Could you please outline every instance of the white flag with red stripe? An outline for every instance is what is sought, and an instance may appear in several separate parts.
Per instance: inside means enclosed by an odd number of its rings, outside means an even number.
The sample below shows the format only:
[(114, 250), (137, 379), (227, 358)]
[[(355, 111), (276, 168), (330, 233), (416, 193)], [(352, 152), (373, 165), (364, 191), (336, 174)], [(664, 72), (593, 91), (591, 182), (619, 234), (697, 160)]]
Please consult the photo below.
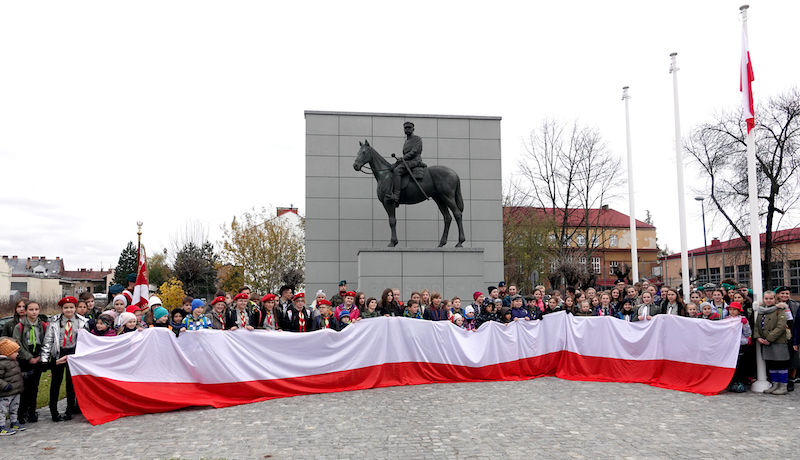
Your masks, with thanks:
[(393, 317), (370, 318), (352, 324), (340, 332), (326, 329), (308, 333), (298, 333), (240, 329), (236, 331), (206, 330), (181, 332), (177, 338), (168, 328), (150, 328), (141, 332), (112, 337), (99, 337), (82, 330), (75, 355), (68, 362), (82, 413), (94, 425), (126, 416), (174, 410), (190, 406), (222, 407), (290, 396), (415, 384), (521, 380), (547, 376), (576, 380), (643, 383), (659, 387), (711, 395), (727, 389), (736, 368), (743, 323), (736, 319), (710, 321), (659, 314), (651, 321), (629, 322), (607, 316), (580, 318), (560, 312), (548, 315), (542, 320), (483, 324), (477, 332), (469, 332), (449, 322)]
[(752, 81), (754, 81), (754, 76), (749, 53), (749, 45), (745, 23), (743, 24), (742, 33), (742, 46), (740, 76), (740, 91), (742, 94), (742, 99), (743, 115), (746, 120), (748, 135), (754, 127), (754, 101), (752, 93)]
[(144, 245), (141, 245), (138, 255), (137, 274), (136, 283), (133, 291), (133, 295), (131, 305), (136, 305), (143, 309), (148, 306), (149, 292), (148, 274), (147, 270), (145, 249)]

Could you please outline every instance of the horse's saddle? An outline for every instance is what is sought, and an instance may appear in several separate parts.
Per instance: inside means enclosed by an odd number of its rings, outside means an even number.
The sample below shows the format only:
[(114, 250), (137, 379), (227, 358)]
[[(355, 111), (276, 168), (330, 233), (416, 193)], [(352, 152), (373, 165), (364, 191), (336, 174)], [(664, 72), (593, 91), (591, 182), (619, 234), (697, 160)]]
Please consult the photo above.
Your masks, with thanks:
[[(411, 173), (417, 181), (423, 181), (425, 171), (427, 167), (426, 163), (419, 163), (421, 164), (411, 169)], [(406, 188), (411, 180), (410, 175), (402, 175), (401, 178), (401, 190)]]

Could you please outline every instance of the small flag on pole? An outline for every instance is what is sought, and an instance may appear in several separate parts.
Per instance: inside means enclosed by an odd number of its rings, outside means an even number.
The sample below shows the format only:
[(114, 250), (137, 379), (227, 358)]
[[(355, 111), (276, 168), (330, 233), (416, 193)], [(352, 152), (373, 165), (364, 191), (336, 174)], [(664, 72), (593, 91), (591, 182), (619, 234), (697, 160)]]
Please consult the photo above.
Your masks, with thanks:
[(144, 245), (140, 245), (139, 256), (137, 267), (137, 274), (136, 283), (134, 287), (131, 305), (136, 305), (143, 309), (148, 306), (149, 292), (148, 274), (147, 270), (145, 249)]
[(746, 23), (743, 23), (742, 34), (742, 47), (740, 77), (740, 92), (742, 93), (743, 113), (746, 120), (748, 135), (754, 127), (754, 102), (752, 92), (752, 81), (754, 81), (754, 76), (749, 53), (749, 45), (746, 27)]

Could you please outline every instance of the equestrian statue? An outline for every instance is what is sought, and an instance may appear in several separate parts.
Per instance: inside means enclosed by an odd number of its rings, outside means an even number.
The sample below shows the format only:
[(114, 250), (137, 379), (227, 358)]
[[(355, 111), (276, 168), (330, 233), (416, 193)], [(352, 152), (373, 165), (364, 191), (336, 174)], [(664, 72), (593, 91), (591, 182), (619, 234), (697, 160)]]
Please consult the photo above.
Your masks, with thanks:
[(395, 247), (398, 242), (396, 230), (396, 221), (395, 210), (400, 204), (411, 205), (433, 198), (443, 216), (444, 228), (438, 247), (444, 246), (447, 242), (450, 225), (454, 216), (459, 230), (459, 240), (455, 247), (461, 247), (466, 239), (463, 228), (462, 215), (464, 207), (459, 177), (454, 170), (446, 166), (436, 165), (429, 167), (422, 162), (422, 139), (414, 134), (414, 124), (407, 121), (404, 125), (404, 131), (407, 137), (403, 147), (403, 154), (398, 158), (393, 154), (397, 161), (392, 165), (368, 144), (367, 140), (360, 144), (360, 148), (353, 166), (356, 171), (361, 171), (367, 163), (377, 181), (377, 194), (387, 213), (391, 230), (391, 239), (389, 247)]

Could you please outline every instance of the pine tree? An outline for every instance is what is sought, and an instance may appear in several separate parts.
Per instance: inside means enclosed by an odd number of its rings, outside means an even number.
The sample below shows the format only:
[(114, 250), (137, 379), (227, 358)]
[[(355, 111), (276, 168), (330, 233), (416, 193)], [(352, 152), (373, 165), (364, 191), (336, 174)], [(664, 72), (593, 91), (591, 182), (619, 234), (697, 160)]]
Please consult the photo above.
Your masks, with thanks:
[(122, 284), (123, 286), (127, 286), (126, 278), (129, 273), (137, 273), (137, 250), (133, 243), (129, 242), (126, 248), (121, 252), (115, 271), (113, 282), (117, 284)]

